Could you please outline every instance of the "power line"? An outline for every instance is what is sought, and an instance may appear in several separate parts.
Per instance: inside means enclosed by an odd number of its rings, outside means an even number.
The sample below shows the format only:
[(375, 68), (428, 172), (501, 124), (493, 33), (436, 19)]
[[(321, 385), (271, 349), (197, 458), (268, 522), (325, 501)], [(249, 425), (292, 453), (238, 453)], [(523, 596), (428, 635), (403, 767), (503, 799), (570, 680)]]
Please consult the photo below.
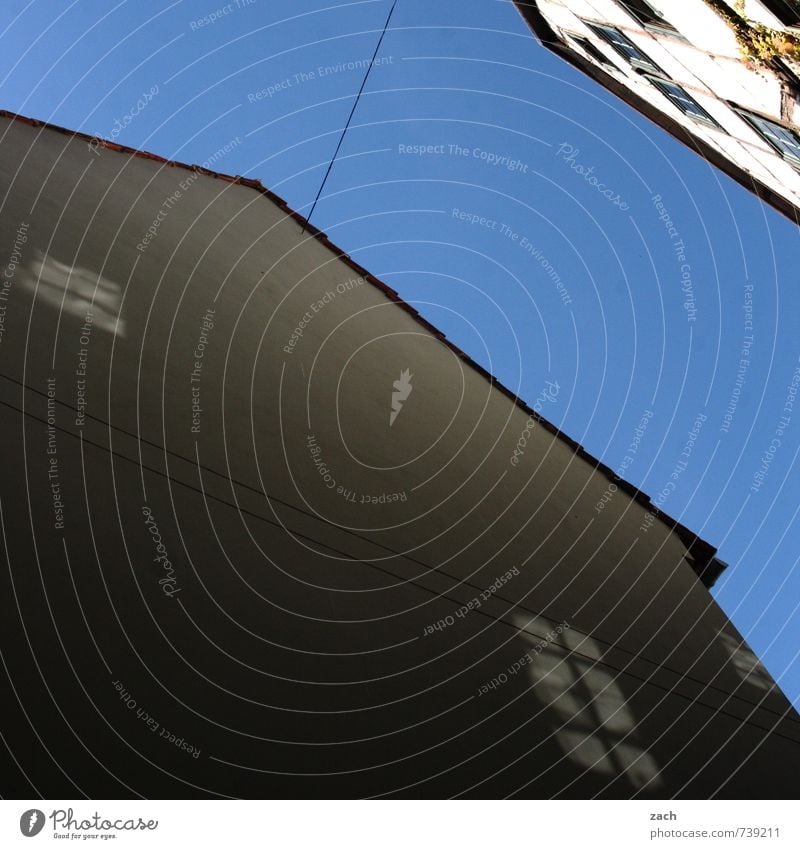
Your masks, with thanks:
[(345, 125), (332, 158), (331, 159), (310, 211), (306, 219), (306, 225), (302, 228), (305, 233), (306, 226), (310, 221), (314, 211), (339, 152), (348, 129), (369, 76), (371, 70), (379, 51), (398, 0), (394, 0), (388, 15), (379, 39), (376, 45), (372, 58), (367, 67), (367, 69)]

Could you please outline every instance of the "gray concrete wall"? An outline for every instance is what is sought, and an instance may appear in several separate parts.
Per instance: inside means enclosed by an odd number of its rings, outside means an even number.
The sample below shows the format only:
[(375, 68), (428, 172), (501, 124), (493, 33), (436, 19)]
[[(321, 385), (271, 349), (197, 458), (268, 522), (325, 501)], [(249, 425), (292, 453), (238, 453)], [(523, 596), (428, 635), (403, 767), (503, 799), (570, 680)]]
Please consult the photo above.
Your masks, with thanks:
[[(14, 721), (5, 795), (244, 795), (507, 795), (553, 796), (778, 795), (791, 788), (800, 732), (797, 716), (695, 576), (685, 541), (661, 520), (642, 531), (647, 506), (618, 491), (599, 515), (594, 508), (610, 483), (606, 475), (521, 409), (436, 335), (256, 189), (96, 145), (57, 131), (3, 119), (0, 123), (0, 246), (14, 259), (0, 347), (0, 388), (7, 459), (2, 478), (4, 648)], [(390, 426), (393, 384), (407, 368), (413, 388)], [(154, 525), (170, 562), (155, 561)], [(522, 433), (525, 451), (511, 463)], [(305, 315), (302, 338), (290, 340)]]

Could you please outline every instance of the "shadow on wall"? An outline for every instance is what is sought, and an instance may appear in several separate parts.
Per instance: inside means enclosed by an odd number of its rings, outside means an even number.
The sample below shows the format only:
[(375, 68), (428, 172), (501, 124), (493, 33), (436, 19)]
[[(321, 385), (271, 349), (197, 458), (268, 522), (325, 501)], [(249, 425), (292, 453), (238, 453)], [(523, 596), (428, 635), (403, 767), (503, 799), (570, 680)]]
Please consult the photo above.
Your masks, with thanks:
[(763, 692), (772, 692), (775, 688), (774, 683), (763, 665), (744, 640), (739, 640), (732, 634), (721, 632), (717, 635), (720, 643), (730, 656), (730, 664), (743, 683)]
[[(297, 533), (332, 542), (326, 527), (294, 514), (279, 528), (268, 510), (246, 514), (222, 497), (209, 506), (201, 487), (177, 487), (158, 469), (148, 471), (147, 493), (186, 589), (179, 599), (189, 616), (176, 617), (159, 585), (160, 568), (141, 516), (141, 471), (135, 463), (102, 463), (101, 447), (85, 447), (73, 432), (58, 435), (60, 465), (73, 497), (64, 535), (53, 533), (52, 499), (48, 490), (5, 504), (7, 528), (34, 527), (41, 552), (59, 564), (66, 550), (81, 550), (92, 527), (98, 565), (134, 563), (177, 649), (165, 653), (160, 629), (136, 631), (136, 659), (129, 658), (129, 641), (107, 617), (111, 598), (123, 622), (140, 623), (149, 612), (133, 569), (108, 568), (101, 585), (88, 567), (78, 586), (85, 606), (67, 604), (57, 610), (60, 631), (81, 636), (89, 623), (120, 659), (126, 685), (160, 722), (203, 748), (200, 760), (164, 746), (136, 716), (124, 711), (99, 663), (88, 665), (81, 683), (105, 705), (111, 729), (91, 726), (92, 740), (110, 769), (153, 797), (196, 795), (210, 787), (250, 799), (289, 794), (303, 797), (477, 794), (552, 797), (707, 795), (716, 790), (761, 739), (747, 728), (726, 754), (725, 742), (743, 723), (718, 717), (713, 711), (595, 661), (609, 646), (568, 626), (544, 651), (520, 607), (510, 622), (480, 618), (476, 610), (443, 632), (421, 637), (430, 622), (452, 614), (454, 602), (385, 575), (358, 559), (358, 547), (342, 557), (348, 568), (331, 570), (331, 559), (301, 543)], [(82, 320), (91, 312), (94, 326), (123, 337), (127, 327), (119, 314), (125, 289), (97, 271), (66, 264), (38, 251), (26, 269), (22, 285), (46, 309)], [(694, 636), (712, 660), (706, 666), (725, 674), (720, 684), (755, 705), (772, 683), (748, 648), (732, 634), (715, 632), (700, 619)], [(42, 589), (66, 600), (76, 593), (68, 563), (41, 576), (29, 567), (35, 556), (28, 535), (15, 534), (8, 544), (16, 588), (42, 610)], [(39, 638), (47, 681), (77, 723), (85, 712), (49, 629)], [(34, 479), (47, 443), (43, 424), (30, 421), (38, 452), (13, 451), (7, 479), (23, 493), (25, 476)], [(91, 797), (108, 793), (109, 778), (87, 754), (68, 752), (69, 773)], [(48, 707), (49, 690), (26, 704), (42, 729), (60, 728)], [(751, 795), (771, 793), (769, 755), (758, 753), (751, 766), (758, 782)], [(52, 762), (28, 751), (25, 760), (36, 778), (52, 781)], [(477, 696), (484, 683), (528, 657), (504, 687)], [(281, 464), (281, 445), (268, 443), (262, 462)], [(70, 795), (64, 782), (47, 785), (50, 796)], [(439, 571), (453, 552), (444, 551), (426, 568)], [(152, 683), (154, 676), (174, 686), (178, 700)], [(707, 739), (702, 724), (720, 719), (717, 736)], [(743, 796), (741, 772), (729, 792)], [(131, 793), (119, 782), (108, 795)], [(84, 450), (95, 460), (83, 474)], [(266, 569), (262, 551), (281, 568)], [(137, 757), (115, 739), (116, 728)], [(30, 664), (21, 649), (17, 668)], [(516, 591), (510, 584), (507, 601), (513, 605)]]
[[(570, 653), (563, 656), (557, 651), (542, 652), (529, 668), (529, 676), (549, 714), (552, 733), (564, 753), (563, 757), (582, 770), (581, 775), (590, 772), (607, 779), (624, 782), (632, 792), (646, 787), (650, 793), (656, 793), (664, 787), (658, 763), (639, 736), (636, 718), (621, 687), (619, 674), (589, 659), (602, 653), (602, 647), (590, 637), (572, 630), (565, 630), (560, 642)], [(519, 634), (532, 640), (525, 632)], [(571, 783), (579, 781), (579, 775)]]
[(123, 338), (125, 337), (125, 322), (120, 313), (123, 291), (121, 285), (104, 277), (101, 273), (75, 266), (70, 266), (37, 250), (28, 272), (23, 279), (23, 287), (34, 297), (40, 299), (42, 303), (57, 309), (60, 314), (69, 314), (83, 321), (90, 314), (93, 326)]

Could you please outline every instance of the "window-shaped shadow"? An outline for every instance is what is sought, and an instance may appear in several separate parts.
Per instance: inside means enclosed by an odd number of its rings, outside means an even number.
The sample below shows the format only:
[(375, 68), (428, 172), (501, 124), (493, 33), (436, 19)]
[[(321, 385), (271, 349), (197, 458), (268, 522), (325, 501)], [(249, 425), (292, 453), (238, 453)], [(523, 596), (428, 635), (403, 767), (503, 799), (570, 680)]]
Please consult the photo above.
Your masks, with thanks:
[(123, 338), (125, 334), (125, 320), (119, 315), (123, 291), (121, 285), (104, 277), (96, 271), (66, 264), (37, 250), (23, 279), (24, 288), (43, 303), (57, 309), (60, 313), (74, 316), (82, 320), (91, 314), (93, 326)]
[[(549, 647), (537, 653), (534, 661), (527, 666), (528, 674), (542, 702), (548, 709), (548, 718), (552, 726), (552, 735), (564, 752), (564, 756), (584, 771), (608, 778), (609, 782), (624, 779), (634, 791), (646, 786), (649, 792), (657, 792), (662, 783), (659, 765), (637, 731), (637, 720), (622, 688), (619, 674), (591, 659), (601, 653), (602, 649), (592, 638), (567, 628), (557, 638), (557, 642), (564, 650)], [(534, 653), (542, 643), (521, 630), (520, 637), (532, 644)], [(517, 627), (523, 627), (528, 623), (519, 615)]]

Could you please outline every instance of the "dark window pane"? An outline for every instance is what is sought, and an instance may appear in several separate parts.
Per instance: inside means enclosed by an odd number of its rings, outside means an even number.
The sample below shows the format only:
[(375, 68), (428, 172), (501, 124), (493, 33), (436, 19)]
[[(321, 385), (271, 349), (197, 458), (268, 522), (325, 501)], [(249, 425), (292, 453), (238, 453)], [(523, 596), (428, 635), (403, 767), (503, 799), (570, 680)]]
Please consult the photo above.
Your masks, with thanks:
[(569, 37), (581, 50), (594, 59), (602, 64), (614, 67), (610, 61), (595, 44), (588, 39), (582, 36), (569, 33)]
[(779, 124), (751, 113), (741, 112), (742, 116), (761, 134), (764, 139), (784, 157), (796, 165), (800, 165), (800, 137), (793, 131)]
[(764, 4), (786, 26), (800, 26), (800, 3), (795, 0), (761, 0)]
[(684, 113), (697, 120), (710, 124), (717, 125), (710, 114), (687, 92), (680, 86), (669, 80), (652, 77), (648, 77), (651, 83), (657, 87), (666, 97)]
[(632, 64), (638, 67), (657, 72), (660, 70), (656, 64), (626, 36), (616, 28), (599, 24), (586, 23), (591, 29), (608, 43), (621, 55)]
[(653, 25), (668, 29), (674, 29), (674, 27), (662, 16), (658, 10), (649, 3), (642, 0), (619, 0), (622, 6), (636, 19), (644, 25)]

